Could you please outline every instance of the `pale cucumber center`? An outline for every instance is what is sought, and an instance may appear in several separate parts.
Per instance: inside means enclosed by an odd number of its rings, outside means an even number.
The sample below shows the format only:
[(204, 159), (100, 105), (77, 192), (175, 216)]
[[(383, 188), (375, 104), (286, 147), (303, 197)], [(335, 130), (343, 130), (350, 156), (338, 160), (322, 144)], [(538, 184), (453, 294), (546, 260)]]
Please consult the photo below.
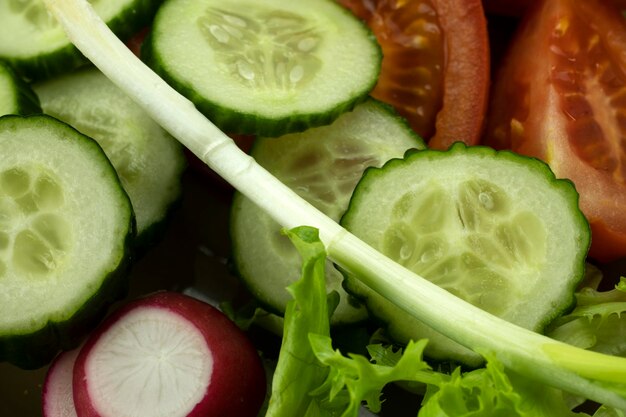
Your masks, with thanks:
[(142, 153), (132, 142), (120, 139), (125, 135), (139, 134), (137, 127), (126, 123), (120, 123), (119, 109), (111, 106), (109, 102), (104, 101), (99, 105), (84, 106), (79, 99), (66, 98), (50, 104), (47, 110), (49, 114), (70, 124), (86, 135), (95, 139), (103, 149), (115, 168), (123, 185), (127, 189), (129, 185), (140, 179), (143, 162)]
[(42, 0), (7, 0), (11, 11), (16, 14), (23, 14), (24, 18), (35, 27), (41, 30), (45, 30), (56, 27), (58, 24), (54, 18), (48, 13)]
[(260, 89), (291, 91), (302, 87), (315, 77), (322, 65), (321, 60), (314, 54), (322, 42), (322, 34), (308, 19), (291, 12), (264, 9), (261, 3), (255, 3), (254, 10), (249, 10), (247, 14), (210, 6), (202, 17), (198, 18), (197, 23), (208, 44), (217, 56), (223, 71), (245, 86)]
[[(16, 14), (22, 14), (27, 22), (31, 24), (36, 28), (40, 30), (49, 30), (58, 27), (58, 24), (56, 20), (47, 10), (42, 0), (7, 0), (9, 5), (9, 10)], [(89, 3), (94, 4), (98, 3), (101, 0), (88, 0)]]
[(24, 278), (45, 278), (54, 273), (63, 264), (72, 248), (72, 230), (63, 213), (64, 205), (64, 192), (55, 173), (41, 167), (31, 166), (19, 166), (0, 171), (0, 279), (7, 274), (9, 265), (13, 267), (16, 274)]
[[(393, 207), (392, 215), (393, 221), (384, 233), (382, 248), (384, 253), (440, 286), (479, 307), (494, 314), (502, 314), (514, 299), (535, 283), (531, 281), (545, 260), (547, 234), (541, 220), (533, 213), (515, 208), (506, 192), (496, 185), (486, 180), (470, 179), (463, 183), (453, 192), (434, 180), (417, 192), (407, 193), (398, 200)], [(510, 280), (511, 276), (527, 276), (529, 280)]]
[(305, 144), (301, 145), (297, 151), (291, 153), (292, 157), (285, 161), (285, 166), (281, 167), (280, 171), (275, 171), (278, 178), (304, 198), (336, 221), (340, 218), (348, 204), (351, 195), (364, 170), (370, 166), (379, 166), (381, 162), (381, 156), (376, 154), (377, 150), (349, 137), (336, 137), (331, 140), (321, 141), (310, 140)]
[[(364, 143), (360, 143), (352, 138), (336, 136), (329, 140), (318, 139), (298, 141), (297, 148), (290, 148), (289, 157), (280, 161), (282, 166), (275, 166), (270, 169), (282, 182), (333, 220), (338, 221), (348, 205), (350, 197), (364, 170), (370, 166), (380, 166), (382, 155), (376, 153), (377, 150)], [(299, 259), (297, 252), (288, 238), (281, 233), (280, 228), (276, 228), (271, 234), (271, 243), (274, 251), (284, 257), (290, 256), (295, 259)], [(341, 275), (329, 260), (326, 267), (326, 277), (341, 283)], [(273, 138), (268, 141), (278, 141), (282, 139)], [(264, 157), (258, 159), (264, 164)]]
[[(271, 171), (285, 184), (332, 219), (338, 222), (348, 205), (351, 194), (366, 168), (370, 166), (380, 166), (384, 157), (391, 152), (381, 152), (379, 148), (371, 146), (366, 140), (359, 141), (348, 135), (339, 135), (325, 136), (321, 132), (319, 137), (292, 137), (299, 140), (282, 145), (289, 148), (289, 157), (276, 161), (272, 151), (259, 158), (260, 163), (277, 164), (271, 167)], [(294, 259), (294, 265), (300, 265), (300, 259), (292, 243), (280, 231), (278, 226), (271, 233), (272, 250), (283, 259)], [(340, 289), (343, 277), (331, 261), (326, 261), (325, 273), (329, 289)], [(281, 138), (266, 139), (265, 145), (281, 141)], [(294, 268), (293, 279), (297, 277), (298, 271)]]
[(119, 322), (104, 333), (92, 350), (86, 365), (87, 381), (91, 399), (97, 411), (104, 417), (134, 416), (159, 417), (182, 417), (187, 415), (204, 396), (210, 382), (213, 365), (213, 357), (201, 332), (184, 318), (167, 309), (152, 307), (142, 307), (124, 316)]

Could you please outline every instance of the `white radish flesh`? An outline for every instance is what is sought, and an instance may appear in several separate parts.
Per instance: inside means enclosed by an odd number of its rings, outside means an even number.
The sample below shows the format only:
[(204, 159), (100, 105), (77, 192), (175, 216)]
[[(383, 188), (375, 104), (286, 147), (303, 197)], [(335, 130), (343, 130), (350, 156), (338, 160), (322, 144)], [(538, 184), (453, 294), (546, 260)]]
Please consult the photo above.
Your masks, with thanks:
[(87, 341), (76, 361), (73, 378), (73, 394), (78, 417), (157, 417), (216, 416), (255, 417), (265, 397), (265, 375), (257, 352), (244, 333), (219, 311), (205, 303), (178, 293), (161, 292), (130, 303), (113, 314)]
[(124, 318), (124, 324), (110, 328), (93, 347), (85, 362), (85, 372), (88, 377), (87, 382), (94, 408), (110, 415), (142, 415), (142, 410), (151, 409), (153, 417), (186, 416), (202, 398), (210, 381), (213, 364), (211, 353), (201, 333), (183, 318), (157, 307), (145, 307), (128, 313)]

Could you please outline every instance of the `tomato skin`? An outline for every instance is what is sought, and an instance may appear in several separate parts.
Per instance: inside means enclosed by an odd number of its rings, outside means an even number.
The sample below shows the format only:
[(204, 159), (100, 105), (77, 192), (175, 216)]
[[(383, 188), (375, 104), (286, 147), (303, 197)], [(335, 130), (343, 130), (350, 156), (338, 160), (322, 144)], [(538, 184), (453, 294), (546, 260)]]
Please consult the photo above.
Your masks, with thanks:
[[(527, 9), (536, 1), (534, 0), (483, 0), (483, 5), (486, 13), (490, 14), (512, 16), (522, 16)], [(626, 0), (611, 0), (620, 10), (626, 10)]]
[(623, 258), (624, 256), (624, 249), (626, 246), (626, 234), (619, 231), (614, 230), (601, 220), (598, 220), (591, 224), (592, 236), (596, 238), (597, 243), (592, 246), (592, 250), (589, 255), (601, 261), (610, 261)]
[(141, 47), (146, 37), (149, 35), (150, 29), (149, 27), (146, 27), (127, 40), (126, 40), (125, 44), (136, 56), (141, 57)]
[(474, 145), (480, 141), (484, 126), (488, 102), (490, 79), (490, 63), (487, 25), (481, 2), (470, 0), (436, 0), (441, 23), (447, 38), (446, 42), (447, 50), (444, 87), (443, 106), (437, 116), (435, 136), (428, 141), (429, 147), (436, 149), (446, 149), (456, 141), (462, 141), (469, 145)]
[(508, 149), (539, 158), (547, 162), (558, 177), (571, 179), (579, 192), (581, 208), (589, 220), (592, 231), (591, 257), (602, 262), (626, 257), (626, 149), (624, 145), (626, 132), (626, 100), (621, 98), (626, 91), (626, 21), (614, 4), (595, 0), (542, 0), (525, 16), (496, 77), (484, 143), (499, 149)]
[(483, 129), (488, 98), (490, 73), (489, 46), (486, 21), (480, 0), (338, 0), (369, 25), (381, 45), (384, 56), (379, 81), (372, 93), (373, 96), (394, 106), (409, 122), (415, 131), (426, 140), (431, 148), (446, 149), (457, 140), (474, 145), (480, 140)]

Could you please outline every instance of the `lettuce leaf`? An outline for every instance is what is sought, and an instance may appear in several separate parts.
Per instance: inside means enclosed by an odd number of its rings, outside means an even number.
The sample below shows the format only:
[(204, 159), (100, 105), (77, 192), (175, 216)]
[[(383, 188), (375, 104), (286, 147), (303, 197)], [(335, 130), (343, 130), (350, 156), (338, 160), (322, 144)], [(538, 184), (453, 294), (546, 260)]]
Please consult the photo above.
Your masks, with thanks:
[(616, 356), (626, 356), (626, 279), (622, 278), (612, 291), (598, 291), (589, 287), (582, 288), (577, 294), (577, 306), (572, 312), (559, 318), (553, 322), (548, 330), (547, 335), (555, 339), (577, 347)]
[(272, 383), (271, 396), (269, 402), (266, 417), (325, 416), (324, 414), (316, 414), (318, 406), (309, 394), (314, 389), (321, 385), (330, 370), (318, 362), (308, 340), (308, 334), (312, 332), (317, 334), (330, 336), (329, 314), (337, 304), (337, 294), (327, 298), (324, 272), (326, 256), (324, 247), (319, 239), (317, 230), (309, 227), (299, 227), (285, 232), (302, 256), (302, 278), (287, 288), (294, 298), (286, 307), (282, 344)]
[[(426, 387), (418, 417), (589, 417), (589, 414), (572, 412), (567, 396), (563, 391), (543, 385), (509, 370), (493, 355), (485, 354), (487, 367), (463, 373), (459, 367), (450, 373), (434, 371), (423, 359), (423, 352), (428, 340), (410, 342), (403, 350), (380, 344), (367, 346), (369, 357), (351, 353), (345, 356), (333, 347), (330, 335), (330, 315), (337, 305), (338, 297), (336, 293), (326, 294), (324, 270), (326, 254), (315, 229), (308, 227), (300, 227), (286, 232), (301, 255), (303, 262), (301, 279), (288, 288), (294, 298), (287, 306), (281, 350), (272, 382), (271, 396), (265, 417), (357, 417), (364, 402), (374, 413), (382, 409), (382, 390), (389, 382), (420, 383)], [(593, 417), (626, 417), (623, 412), (602, 406)]]
[(488, 358), (487, 367), (462, 374), (458, 369), (454, 371), (450, 380), (439, 386), (430, 386), (418, 417), (552, 417), (584, 416), (571, 411), (564, 400), (562, 391), (541, 385), (520, 376), (505, 371), (504, 367), (493, 358)]
[(626, 411), (623, 411), (612, 408), (601, 406), (596, 412), (593, 416), (594, 417), (626, 417)]
[(446, 379), (447, 375), (433, 372), (428, 364), (422, 360), (423, 351), (427, 341), (410, 342), (402, 353), (380, 346), (369, 347), (370, 352), (374, 350), (381, 363), (375, 363), (360, 355), (351, 354), (347, 357), (342, 355), (338, 350), (333, 350), (330, 338), (310, 333), (309, 338), (314, 352), (321, 363), (329, 367), (330, 371), (324, 384), (311, 393), (327, 400), (331, 403), (344, 404), (344, 410), (340, 417), (356, 417), (362, 402), (366, 402), (369, 409), (374, 412), (379, 412), (381, 408), (381, 391), (388, 383), (396, 381), (412, 381), (434, 383), (438, 383), (442, 378)]

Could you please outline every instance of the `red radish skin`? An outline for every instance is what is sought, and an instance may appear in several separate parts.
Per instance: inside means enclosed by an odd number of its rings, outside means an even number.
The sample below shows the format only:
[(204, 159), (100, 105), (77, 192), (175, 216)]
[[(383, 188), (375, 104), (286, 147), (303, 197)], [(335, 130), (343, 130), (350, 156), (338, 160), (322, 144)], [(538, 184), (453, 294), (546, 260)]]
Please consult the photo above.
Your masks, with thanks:
[(256, 417), (264, 400), (266, 389), (266, 379), (263, 366), (255, 348), (242, 331), (220, 311), (205, 303), (182, 294), (170, 292), (160, 292), (129, 303), (112, 314), (88, 339), (77, 358), (73, 375), (73, 396), (78, 417)]
[(57, 356), (49, 368), (45, 378), (42, 393), (42, 411), (43, 417), (77, 417), (74, 405), (72, 390), (73, 367), (76, 359), (81, 349), (75, 349), (71, 351), (63, 352)]

